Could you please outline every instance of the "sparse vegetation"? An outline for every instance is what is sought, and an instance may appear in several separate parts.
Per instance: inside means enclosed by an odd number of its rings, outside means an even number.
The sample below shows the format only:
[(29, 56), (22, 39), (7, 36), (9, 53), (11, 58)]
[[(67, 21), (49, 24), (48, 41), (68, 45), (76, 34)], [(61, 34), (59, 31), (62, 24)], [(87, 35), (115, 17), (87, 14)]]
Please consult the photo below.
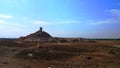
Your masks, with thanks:
[(109, 50), (108, 53), (111, 54), (116, 54), (115, 51), (111, 50)]

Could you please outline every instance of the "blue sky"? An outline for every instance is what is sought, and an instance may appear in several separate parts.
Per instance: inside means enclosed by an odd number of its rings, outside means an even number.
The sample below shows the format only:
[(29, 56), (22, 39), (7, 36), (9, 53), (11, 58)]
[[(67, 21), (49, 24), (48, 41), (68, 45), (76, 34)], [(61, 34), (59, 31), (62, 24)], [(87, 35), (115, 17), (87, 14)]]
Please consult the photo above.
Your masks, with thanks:
[(53, 36), (58, 37), (74, 37), (93, 38), (120, 38), (120, 0), (78, 0), (0, 0), (0, 37), (3, 38), (17, 38), (21, 36), (25, 36), (38, 30), (39, 30), (39, 27), (43, 27), (43, 30), (49, 33)]

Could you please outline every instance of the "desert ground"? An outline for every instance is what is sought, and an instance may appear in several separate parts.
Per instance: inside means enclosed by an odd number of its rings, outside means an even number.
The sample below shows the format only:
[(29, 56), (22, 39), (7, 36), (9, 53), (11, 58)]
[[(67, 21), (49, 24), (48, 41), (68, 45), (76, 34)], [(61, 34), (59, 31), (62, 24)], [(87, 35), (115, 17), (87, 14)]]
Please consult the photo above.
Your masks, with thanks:
[(120, 40), (98, 40), (95, 42), (86, 42), (68, 43), (40, 43), (38, 47), (36, 43), (17, 43), (13, 40), (8, 40), (10, 41), (0, 41), (0, 68), (120, 68)]

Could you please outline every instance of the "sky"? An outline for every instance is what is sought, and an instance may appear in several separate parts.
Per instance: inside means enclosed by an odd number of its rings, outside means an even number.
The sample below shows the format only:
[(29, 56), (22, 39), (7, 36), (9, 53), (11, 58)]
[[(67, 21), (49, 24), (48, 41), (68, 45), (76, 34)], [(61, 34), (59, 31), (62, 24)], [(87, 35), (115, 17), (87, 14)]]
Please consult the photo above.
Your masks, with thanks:
[(18, 38), (22, 36), (25, 36), (32, 33), (36, 32), (41, 27), (43, 27), (43, 30), (47, 32), (53, 36), (54, 37), (73, 37), (92, 38), (120, 38), (120, 0), (0, 0), (0, 38)]

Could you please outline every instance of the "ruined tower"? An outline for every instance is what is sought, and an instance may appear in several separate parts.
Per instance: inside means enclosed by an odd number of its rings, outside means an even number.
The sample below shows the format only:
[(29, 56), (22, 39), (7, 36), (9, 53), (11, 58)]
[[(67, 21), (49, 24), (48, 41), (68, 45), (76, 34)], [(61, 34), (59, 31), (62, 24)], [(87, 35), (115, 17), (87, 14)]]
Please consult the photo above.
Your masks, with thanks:
[(42, 32), (42, 27), (40, 27), (40, 32)]

